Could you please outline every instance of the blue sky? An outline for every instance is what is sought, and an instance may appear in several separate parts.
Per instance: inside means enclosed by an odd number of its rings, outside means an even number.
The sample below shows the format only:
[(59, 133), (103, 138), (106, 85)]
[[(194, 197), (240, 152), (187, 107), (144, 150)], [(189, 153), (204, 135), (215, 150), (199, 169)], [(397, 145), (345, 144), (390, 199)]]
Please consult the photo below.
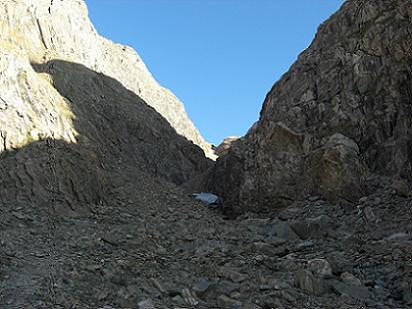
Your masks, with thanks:
[(85, 0), (89, 8), (89, 15), (98, 32), (113, 41), (131, 46), (138, 52), (156, 79), (164, 86), (172, 90), (183, 102), (187, 112), (206, 140), (218, 144), (226, 135), (243, 135), (258, 118), (265, 95), (276, 81), (285, 73), (301, 51), (309, 45), (315, 34), (317, 27), (342, 5), (343, 0), (115, 0)]

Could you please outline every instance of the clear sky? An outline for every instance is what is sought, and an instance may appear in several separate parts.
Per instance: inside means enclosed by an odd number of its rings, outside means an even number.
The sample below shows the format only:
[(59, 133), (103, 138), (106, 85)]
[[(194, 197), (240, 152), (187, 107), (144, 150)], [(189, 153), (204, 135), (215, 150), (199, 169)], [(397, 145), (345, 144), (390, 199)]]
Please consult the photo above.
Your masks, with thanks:
[(98, 32), (113, 41), (131, 46), (139, 53), (157, 81), (174, 92), (184, 104), (189, 116), (208, 141), (217, 144), (227, 135), (244, 135), (250, 126), (257, 120), (265, 96), (275, 82), (285, 73), (301, 51), (309, 45), (315, 34), (318, 26), (340, 7), (344, 0), (114, 0), (85, 0), (89, 8), (89, 15)]

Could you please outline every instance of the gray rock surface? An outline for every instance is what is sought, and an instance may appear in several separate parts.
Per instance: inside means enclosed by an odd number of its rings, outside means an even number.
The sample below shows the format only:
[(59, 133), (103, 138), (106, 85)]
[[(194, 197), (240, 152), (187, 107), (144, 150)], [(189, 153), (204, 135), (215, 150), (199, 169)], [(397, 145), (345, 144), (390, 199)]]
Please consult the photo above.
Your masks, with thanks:
[(214, 152), (217, 156), (221, 156), (227, 154), (230, 148), (231, 144), (235, 141), (239, 139), (239, 137), (237, 136), (229, 136), (225, 138), (224, 139), (214, 150)]
[[(1, 32), (0, 36), (1, 50), (12, 54), (15, 59), (11, 61), (10, 65), (0, 69), (18, 70), (14, 67), (28, 62), (43, 63), (56, 59), (81, 64), (94, 71), (105, 75), (117, 80), (126, 88), (132, 91), (163, 116), (177, 132), (202, 148), (207, 155), (213, 156), (211, 146), (206, 143), (187, 115), (182, 104), (176, 96), (167, 89), (160, 86), (154, 79), (137, 53), (129, 47), (114, 43), (98, 35), (88, 18), (87, 8), (83, 0), (65, 0), (61, 1), (39, 0), (16, 1), (12, 0), (5, 0), (0, 3), (0, 26)], [(8, 92), (3, 99), (7, 102), (10, 97), (17, 98)], [(11, 56), (2, 54), (2, 58)], [(15, 141), (20, 142), (21, 138)], [(40, 131), (45, 129), (40, 127)], [(14, 142), (10, 138), (10, 143)]]
[(320, 296), (324, 293), (325, 293), (325, 288), (323, 283), (321, 279), (315, 277), (313, 274), (306, 270), (301, 270), (296, 273), (295, 278), (296, 276), (296, 286), (304, 292), (309, 295)]
[(412, 178), (412, 158), (410, 149), (412, 144), (411, 76), (410, 65), (412, 57), (412, 26), (410, 22), (412, 14), (412, 3), (406, 0), (391, 0), (363, 1), (354, 0), (345, 2), (341, 9), (319, 27), (318, 33), (309, 47), (301, 53), (290, 69), (272, 88), (265, 99), (258, 123), (241, 139), (233, 143), (228, 154), (220, 157), (207, 182), (207, 189), (217, 193), (225, 204), (237, 212), (281, 207), (313, 193), (319, 193), (331, 199), (346, 200), (352, 202), (364, 194), (363, 177), (371, 173), (402, 178), (410, 182)]
[(187, 116), (181, 103), (170, 92), (159, 86), (149, 73), (139, 56), (131, 49), (111, 42), (99, 36), (89, 21), (85, 4), (79, 0), (49, 1), (42, 0), (14, 1), (7, 0), (0, 3), (0, 89), (0, 200), (49, 203), (50, 200), (68, 203), (74, 209), (77, 202), (97, 202), (105, 199), (124, 182), (130, 181), (138, 184), (146, 177), (154, 177), (177, 184), (181, 184), (205, 171), (210, 165), (202, 150), (187, 139), (201, 146), (206, 150), (207, 146)]

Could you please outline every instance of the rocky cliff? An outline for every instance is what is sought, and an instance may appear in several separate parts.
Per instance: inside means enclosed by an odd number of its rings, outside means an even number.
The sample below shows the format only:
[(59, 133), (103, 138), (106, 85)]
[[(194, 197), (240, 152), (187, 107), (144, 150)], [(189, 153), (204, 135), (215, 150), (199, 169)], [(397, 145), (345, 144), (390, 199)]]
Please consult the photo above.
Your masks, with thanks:
[(87, 18), (87, 10), (83, 1), (72, 0), (60, 1), (39, 0), (17, 1), (7, 0), (0, 3), (0, 129), (0, 196), (2, 200), (48, 201), (58, 199), (69, 203), (99, 201), (114, 187), (117, 173), (125, 176), (123, 183), (130, 181), (144, 181), (145, 175), (180, 184), (206, 169), (209, 163), (199, 146), (207, 153), (209, 148), (185, 113), (183, 106), (173, 94), (156, 83), (137, 54), (128, 47), (115, 44), (99, 36)]
[(346, 2), (338, 12), (320, 26), (313, 42), (298, 58), (287, 73), (274, 85), (265, 99), (258, 124), (251, 129), (245, 137), (233, 144), (229, 153), (219, 159), (208, 181), (208, 188), (222, 196), (224, 203), (240, 212), (248, 209), (258, 210), (282, 206), (310, 195), (319, 193), (330, 199), (353, 201), (365, 194), (365, 177), (374, 174), (389, 176), (406, 182), (412, 180), (412, 22), (412, 3), (405, 0), (381, 0), (367, 1), (351, 0)]
[(98, 35), (88, 18), (87, 8), (82, 0), (59, 1), (41, 0), (15, 1), (11, 0), (4, 0), (0, 5), (0, 13), (2, 17), (0, 24), (1, 30), (0, 39), (3, 50), (13, 50), (15, 54), (19, 51), (32, 62), (43, 63), (53, 59), (60, 59), (84, 65), (94, 71), (111, 77), (117, 80), (140, 97), (162, 115), (172, 126), (180, 134), (201, 147), (208, 156), (211, 152), (210, 145), (204, 141), (200, 134), (188, 117), (182, 104), (173, 93), (159, 85), (153, 78), (138, 54), (129, 47), (116, 44)]

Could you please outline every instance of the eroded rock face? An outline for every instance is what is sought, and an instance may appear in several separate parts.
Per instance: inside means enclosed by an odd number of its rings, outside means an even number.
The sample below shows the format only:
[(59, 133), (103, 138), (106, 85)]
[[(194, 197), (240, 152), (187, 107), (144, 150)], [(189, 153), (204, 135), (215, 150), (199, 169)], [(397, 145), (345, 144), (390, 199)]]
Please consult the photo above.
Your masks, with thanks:
[(209, 147), (203, 140), (185, 113), (183, 106), (175, 96), (156, 83), (137, 54), (129, 48), (115, 44), (99, 36), (87, 18), (87, 10), (83, 2), (75, 0), (53, 1), (38, 0), (18, 1), (5, 0), (0, 5), (0, 138), (0, 200), (26, 201), (33, 202), (65, 201), (71, 204), (78, 202), (97, 202), (103, 199), (111, 189), (129, 182), (140, 184), (147, 176), (180, 184), (206, 170), (210, 164), (197, 144), (207, 152)]
[(321, 26), (312, 44), (301, 54), (296, 62), (268, 94), (264, 103), (259, 121), (227, 154), (219, 159), (208, 181), (208, 188), (221, 196), (226, 205), (238, 210), (271, 208), (280, 206), (315, 192), (321, 193), (328, 198), (341, 198), (353, 200), (362, 193), (361, 178), (366, 173), (375, 173), (412, 180), (412, 86), (411, 82), (412, 44), (412, 3), (405, 0), (377, 1), (347, 1), (340, 10)]
[(236, 141), (236, 140), (240, 138), (237, 136), (229, 136), (225, 138), (224, 139), (215, 149), (214, 152), (217, 156), (222, 156), (228, 153), (229, 149), (230, 148), (232, 143)]
[(116, 79), (128, 89), (140, 96), (145, 102), (154, 108), (175, 128), (177, 132), (202, 148), (208, 156), (212, 154), (211, 146), (205, 142), (196, 128), (186, 114), (183, 105), (175, 95), (168, 90), (160, 86), (154, 79), (137, 53), (129, 47), (114, 43), (98, 35), (88, 18), (88, 12), (83, 0), (67, 0), (61, 1), (39, 0), (15, 1), (7, 0), (0, 3), (1, 29), (0, 39), (2, 51), (10, 51), (14, 54), (37, 63), (45, 63), (50, 60), (59, 59), (81, 64), (95, 71)]
[(313, 180), (320, 193), (324, 196), (330, 199), (334, 199), (341, 198), (351, 200), (358, 198), (362, 195), (362, 191), (361, 180), (362, 176), (366, 175), (367, 168), (360, 159), (360, 153), (357, 144), (352, 140), (339, 133), (336, 133), (330, 137), (324, 146), (312, 153), (309, 161), (310, 171), (308, 177)]

